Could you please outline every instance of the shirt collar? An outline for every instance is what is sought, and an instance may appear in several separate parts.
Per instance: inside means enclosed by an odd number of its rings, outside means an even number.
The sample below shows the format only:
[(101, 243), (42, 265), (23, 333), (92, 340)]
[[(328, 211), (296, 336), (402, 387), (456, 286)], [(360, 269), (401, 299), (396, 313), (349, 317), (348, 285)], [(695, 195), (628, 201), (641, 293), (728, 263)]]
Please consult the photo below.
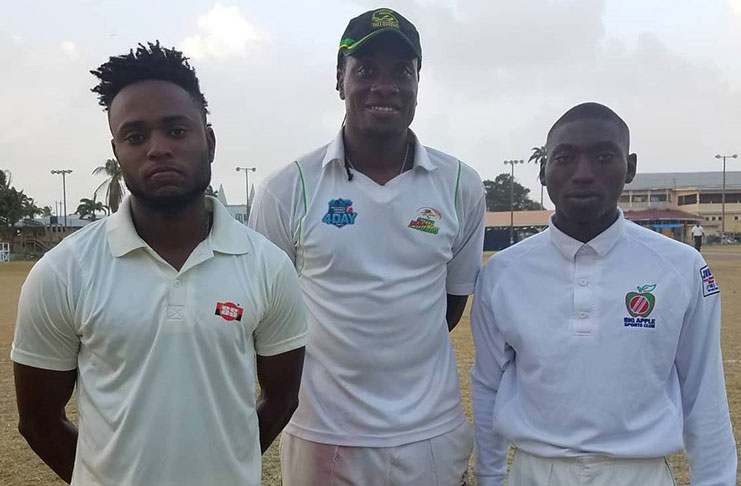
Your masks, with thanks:
[[(240, 223), (234, 219), (225, 207), (214, 197), (206, 196), (206, 207), (212, 214), (212, 224), (207, 243), (212, 251), (229, 254), (243, 254), (249, 252), (249, 243)], [(140, 237), (135, 228), (131, 214), (131, 196), (126, 196), (122, 202), (118, 211), (107, 219), (107, 231), (109, 246), (114, 257), (121, 257), (136, 249), (148, 247), (147, 243)]]
[(622, 210), (618, 207), (618, 218), (614, 223), (598, 235), (585, 244), (577, 240), (559, 230), (554, 223), (553, 220), (555, 213), (550, 216), (549, 223), (549, 231), (552, 242), (566, 258), (573, 260), (578, 252), (584, 247), (588, 247), (592, 249), (601, 257), (605, 256), (617, 243), (622, 238), (626, 224)]
[[(340, 129), (338, 133), (329, 144), (322, 162), (322, 168), (333, 162), (336, 162), (344, 166), (345, 156), (343, 137), (343, 129)], [(431, 162), (427, 150), (421, 143), (416, 135), (413, 131), (409, 130), (412, 137), (415, 149), (414, 163), (413, 167), (420, 167), (428, 171), (437, 169)]]

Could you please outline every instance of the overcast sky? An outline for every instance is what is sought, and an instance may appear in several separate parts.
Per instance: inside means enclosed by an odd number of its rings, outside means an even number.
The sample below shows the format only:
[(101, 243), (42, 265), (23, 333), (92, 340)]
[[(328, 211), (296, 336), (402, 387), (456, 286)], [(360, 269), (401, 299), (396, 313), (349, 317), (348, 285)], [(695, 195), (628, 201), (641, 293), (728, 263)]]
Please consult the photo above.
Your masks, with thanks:
[[(222, 1), (188, 0), (155, 2), (138, 0), (38, 0), (5, 4), (0, 19), (0, 98), (5, 115), (0, 118), (0, 169), (11, 170), (14, 184), (45, 206), (61, 199), (61, 178), (50, 174), (50, 169), (74, 169), (68, 180), (68, 212), (73, 212), (80, 198), (89, 197), (103, 178), (90, 172), (112, 155), (106, 116), (89, 90), (95, 83), (88, 70), (142, 42), (158, 39), (165, 45), (181, 48), (192, 58), (212, 113), (211, 118), (218, 140), (213, 173), (214, 187), (223, 184), (230, 203), (244, 203), (244, 174), (234, 172), (237, 165), (258, 167), (250, 180), (257, 182), (273, 171), (334, 137), (345, 110), (335, 91), (334, 68), (337, 44), (349, 18), (382, 5), (394, 8), (411, 20), (420, 32), (424, 58), (417, 115), (412, 126), (424, 144), (453, 154), (490, 179), (507, 170), (504, 159), (528, 159), (531, 147), (543, 144), (549, 126), (567, 109), (582, 101), (601, 101), (616, 110), (630, 126), (639, 172), (721, 170), (713, 154), (741, 152), (741, 0), (388, 0), (382, 4), (361, 0), (260, 0)], [(516, 179), (531, 189), (534, 200), (540, 198), (535, 165), (516, 166)], [(729, 170), (741, 170), (739, 159), (729, 161)]]

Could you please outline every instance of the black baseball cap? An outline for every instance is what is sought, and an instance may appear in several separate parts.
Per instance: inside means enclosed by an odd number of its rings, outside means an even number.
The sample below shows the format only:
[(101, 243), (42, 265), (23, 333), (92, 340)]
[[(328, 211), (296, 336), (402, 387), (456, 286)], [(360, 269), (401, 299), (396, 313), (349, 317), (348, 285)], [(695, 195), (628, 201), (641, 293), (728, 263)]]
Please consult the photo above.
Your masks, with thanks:
[(406, 43), (421, 62), (422, 56), (419, 34), (415, 26), (400, 14), (388, 8), (381, 8), (366, 12), (350, 20), (343, 34), (340, 42), (338, 56), (351, 55), (363, 49), (367, 42), (377, 36), (387, 32), (397, 35)]

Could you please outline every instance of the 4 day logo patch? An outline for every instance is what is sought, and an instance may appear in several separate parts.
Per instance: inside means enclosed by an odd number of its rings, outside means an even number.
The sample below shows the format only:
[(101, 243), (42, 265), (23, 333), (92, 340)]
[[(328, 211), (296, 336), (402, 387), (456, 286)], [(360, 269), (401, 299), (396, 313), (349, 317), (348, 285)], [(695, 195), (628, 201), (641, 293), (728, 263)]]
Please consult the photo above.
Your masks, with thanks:
[(419, 216), (414, 220), (410, 221), (408, 227), (420, 231), (432, 234), (438, 234), (440, 228), (436, 226), (436, 222), (441, 219), (442, 215), (437, 209), (429, 207), (424, 207), (417, 210)]
[(707, 297), (720, 292), (720, 290), (709, 267), (706, 265), (700, 269), (700, 276), (702, 280), (703, 288), (703, 297)]
[(352, 205), (352, 201), (348, 199), (339, 198), (337, 199), (333, 199), (328, 202), (328, 211), (322, 219), (323, 222), (329, 224), (334, 225), (340, 228), (346, 225), (353, 225), (357, 217), (357, 213), (354, 212)]
[(216, 307), (215, 315), (221, 316), (224, 320), (231, 321), (241, 321), (243, 313), (243, 308), (231, 302), (217, 302)]

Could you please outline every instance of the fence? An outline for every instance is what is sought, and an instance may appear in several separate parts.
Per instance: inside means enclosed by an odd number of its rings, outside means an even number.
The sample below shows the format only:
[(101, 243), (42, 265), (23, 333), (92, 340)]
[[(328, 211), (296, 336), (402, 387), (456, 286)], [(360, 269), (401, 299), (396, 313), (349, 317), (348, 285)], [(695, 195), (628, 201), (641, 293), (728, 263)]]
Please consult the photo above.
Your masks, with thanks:
[(10, 247), (9, 243), (5, 242), (0, 242), (0, 263), (9, 262), (10, 260)]

